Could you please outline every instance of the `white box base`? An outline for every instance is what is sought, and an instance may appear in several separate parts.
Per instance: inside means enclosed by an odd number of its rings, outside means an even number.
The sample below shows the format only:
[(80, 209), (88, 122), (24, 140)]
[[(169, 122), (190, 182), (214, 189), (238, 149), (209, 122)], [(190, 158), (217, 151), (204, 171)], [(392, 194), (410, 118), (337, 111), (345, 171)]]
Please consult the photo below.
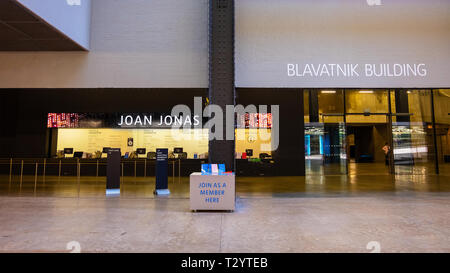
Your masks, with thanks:
[(223, 175), (203, 175), (199, 172), (190, 174), (190, 209), (194, 211), (203, 210), (210, 210), (233, 211), (235, 210), (235, 174)]

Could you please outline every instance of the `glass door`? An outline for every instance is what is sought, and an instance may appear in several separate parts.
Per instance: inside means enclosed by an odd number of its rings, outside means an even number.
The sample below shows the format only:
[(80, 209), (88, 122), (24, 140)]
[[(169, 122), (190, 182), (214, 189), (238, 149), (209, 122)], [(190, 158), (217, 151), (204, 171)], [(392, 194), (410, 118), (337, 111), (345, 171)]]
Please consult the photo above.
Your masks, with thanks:
[(390, 91), (392, 116), (392, 157), (395, 167), (395, 174), (431, 174), (435, 173), (434, 135), (433, 130), (431, 100), (431, 90), (401, 90)]
[(434, 103), (436, 130), (437, 154), (438, 154), (439, 170), (440, 174), (445, 175), (450, 175), (450, 89), (440, 89), (436, 90), (433, 90), (434, 98)]
[(376, 89), (372, 90), (366, 89), (348, 89), (345, 94), (346, 110), (347, 139), (348, 168), (349, 174), (354, 175), (365, 175), (386, 174), (390, 174), (389, 147), (391, 138), (388, 119), (389, 108), (388, 101), (388, 90), (384, 90)]
[(343, 174), (347, 174), (346, 149), (346, 133), (344, 111), (343, 90), (322, 90), (313, 89), (309, 90), (305, 90), (304, 99), (305, 97), (305, 162), (307, 175), (322, 175)]

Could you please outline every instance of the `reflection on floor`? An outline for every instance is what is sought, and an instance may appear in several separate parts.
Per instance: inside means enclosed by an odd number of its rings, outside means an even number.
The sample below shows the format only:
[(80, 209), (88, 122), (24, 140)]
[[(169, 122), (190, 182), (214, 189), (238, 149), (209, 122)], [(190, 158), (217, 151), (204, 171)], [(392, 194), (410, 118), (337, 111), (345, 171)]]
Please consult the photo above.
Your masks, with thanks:
[[(304, 177), (237, 177), (237, 201), (235, 213), (211, 212), (193, 213), (189, 211), (189, 187), (188, 178), (169, 178), (170, 197), (157, 197), (153, 195), (154, 177), (141, 178), (125, 177), (122, 185), (120, 197), (105, 198), (105, 178), (99, 177), (60, 177), (39, 177), (25, 176), (20, 187), (19, 175), (13, 176), (10, 184), (8, 176), (0, 176), (0, 252), (66, 252), (67, 242), (79, 241), (82, 252), (347, 252), (368, 252), (367, 243), (374, 241), (379, 242), (382, 252), (450, 252), (450, 175), (389, 175), (380, 171), (377, 175), (311, 175)], [(357, 165), (352, 173), (361, 171), (364, 165)]]
[[(373, 171), (373, 165), (358, 164), (356, 168), (349, 168), (349, 175), (308, 175), (304, 177), (238, 177), (236, 183), (237, 196), (241, 197), (260, 196), (283, 196), (288, 197), (311, 196), (341, 196), (374, 193), (390, 193), (394, 194), (416, 192), (450, 192), (450, 177), (446, 175), (390, 175), (385, 171), (385, 166), (381, 164), (379, 172)], [(65, 197), (101, 197), (105, 195), (106, 178), (102, 177), (81, 177), (79, 181), (74, 177), (44, 177), (38, 177), (35, 184), (35, 176), (24, 176), (21, 187), (19, 177), (14, 175), (9, 183), (9, 176), (0, 176), (0, 195), (19, 196), (42, 196)], [(155, 185), (155, 177), (124, 177), (121, 188), (121, 197), (128, 198), (154, 198), (153, 192)], [(188, 177), (175, 178), (169, 177), (170, 198), (189, 198), (189, 188)], [(353, 175), (357, 173), (362, 173), (366, 167), (368, 174)]]
[(381, 252), (450, 252), (450, 203), (447, 193), (417, 193), (412, 196), (397, 195), (393, 196), (326, 197), (320, 198), (238, 198), (235, 213), (211, 212), (193, 213), (189, 211), (189, 200), (182, 198), (143, 199), (139, 198), (108, 198), (0, 197), (0, 252), (67, 252), (66, 245), (74, 240), (80, 244), (81, 252), (307, 252), (370, 252), (369, 242), (378, 242)]
[(444, 164), (440, 164), (439, 168), (440, 174), (450, 176), (450, 163), (444, 163), (446, 164), (442, 163)]
[[(348, 164), (348, 175), (382, 175), (389, 174), (389, 167), (382, 163), (357, 163), (351, 162), (347, 163), (344, 159), (341, 163), (333, 163), (323, 164), (322, 160), (306, 160), (306, 175), (337, 175), (346, 174), (346, 164)], [(398, 175), (435, 175), (435, 164), (431, 162), (429, 163), (417, 163), (413, 165), (403, 165), (399, 164), (395, 165), (395, 173)], [(445, 165), (441, 163), (440, 168), (440, 174), (450, 174), (450, 164)]]

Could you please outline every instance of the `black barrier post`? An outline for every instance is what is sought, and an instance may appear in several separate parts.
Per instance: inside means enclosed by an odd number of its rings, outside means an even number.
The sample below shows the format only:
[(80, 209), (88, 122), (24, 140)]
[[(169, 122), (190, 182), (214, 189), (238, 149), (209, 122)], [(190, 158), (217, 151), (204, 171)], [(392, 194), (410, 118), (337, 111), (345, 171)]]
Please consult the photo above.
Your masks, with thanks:
[(156, 149), (156, 178), (155, 189), (154, 194), (159, 195), (166, 195), (170, 194), (170, 192), (168, 188), (168, 149)]
[(107, 176), (106, 191), (106, 195), (120, 195), (120, 169), (121, 153), (120, 148), (111, 148), (108, 150), (107, 163)]

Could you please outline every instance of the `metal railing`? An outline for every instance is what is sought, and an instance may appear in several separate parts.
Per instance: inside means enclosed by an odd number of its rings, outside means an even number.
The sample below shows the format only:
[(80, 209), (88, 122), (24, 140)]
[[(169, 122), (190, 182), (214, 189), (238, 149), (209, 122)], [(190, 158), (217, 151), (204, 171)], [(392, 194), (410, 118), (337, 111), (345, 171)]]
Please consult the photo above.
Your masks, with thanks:
[[(0, 174), (8, 174), (8, 189), (11, 189), (15, 172), (19, 175), (19, 190), (21, 193), (24, 182), (24, 176), (34, 176), (33, 194), (37, 194), (38, 183), (40, 176), (44, 187), (46, 182), (46, 178), (50, 176), (57, 177), (57, 184), (61, 183), (61, 177), (76, 177), (77, 185), (77, 191), (79, 196), (81, 185), (82, 169), (89, 167), (89, 171), (86, 171), (92, 175), (86, 175), (86, 177), (106, 177), (106, 168), (107, 164), (106, 160), (97, 159), (82, 161), (78, 158), (76, 160), (72, 158), (68, 159), (26, 158), (11, 158), (7, 159), (0, 159)], [(123, 185), (126, 176), (133, 177), (136, 185), (137, 177), (154, 177), (154, 175), (149, 175), (148, 168), (155, 165), (155, 161), (144, 159), (138, 159), (134, 160), (126, 160), (121, 162), (121, 185)], [(172, 169), (172, 183), (175, 183), (176, 177), (176, 166), (178, 163), (178, 183), (181, 183), (181, 178), (182, 160), (178, 159), (168, 159)], [(132, 167), (132, 173), (126, 171), (128, 167)], [(95, 170), (90, 167), (94, 166)], [(71, 167), (69, 171), (67, 167)], [(30, 167), (33, 167), (31, 171)]]

